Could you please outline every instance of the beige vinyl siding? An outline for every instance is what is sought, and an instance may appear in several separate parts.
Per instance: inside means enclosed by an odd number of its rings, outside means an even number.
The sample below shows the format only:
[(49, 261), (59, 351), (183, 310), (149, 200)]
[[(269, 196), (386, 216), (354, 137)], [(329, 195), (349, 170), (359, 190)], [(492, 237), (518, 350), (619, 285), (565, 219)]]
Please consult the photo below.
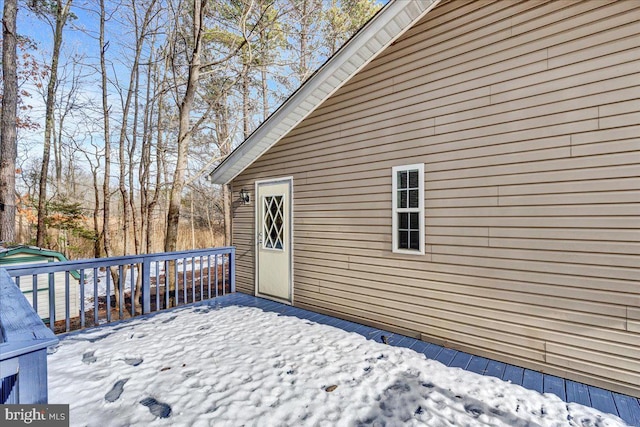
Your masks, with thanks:
[[(234, 191), (253, 189), (255, 180), (294, 176), (294, 305), (381, 327), (484, 356), (640, 396), (640, 56), (640, 3), (629, 1), (456, 1), (440, 4), (233, 181)], [(425, 256), (391, 253), (391, 167), (417, 163), (425, 164)], [(250, 205), (234, 207), (233, 240), (238, 249), (237, 289), (254, 293), (254, 195)]]

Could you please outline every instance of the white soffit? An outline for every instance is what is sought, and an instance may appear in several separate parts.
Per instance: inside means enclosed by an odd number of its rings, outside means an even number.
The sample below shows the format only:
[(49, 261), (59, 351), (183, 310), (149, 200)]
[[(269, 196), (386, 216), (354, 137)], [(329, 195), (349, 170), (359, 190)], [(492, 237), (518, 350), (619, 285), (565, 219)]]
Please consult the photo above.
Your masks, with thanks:
[(282, 138), (360, 70), (438, 4), (440, 0), (392, 0), (356, 34), (291, 96), (214, 170), (210, 175), (210, 181), (219, 184), (228, 183), (249, 166)]

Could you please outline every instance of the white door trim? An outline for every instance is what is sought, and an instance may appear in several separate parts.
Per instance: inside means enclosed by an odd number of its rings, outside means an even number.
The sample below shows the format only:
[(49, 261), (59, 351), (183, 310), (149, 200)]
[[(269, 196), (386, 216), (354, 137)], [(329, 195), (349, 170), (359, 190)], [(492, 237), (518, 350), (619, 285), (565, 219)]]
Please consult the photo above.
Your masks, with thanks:
[[(294, 299), (293, 266), (293, 253), (294, 249), (293, 240), (293, 215), (294, 211), (293, 194), (293, 176), (283, 177), (255, 181), (254, 186), (255, 202), (254, 215), (254, 292), (256, 296), (274, 300), (287, 304), (293, 305)], [(259, 277), (259, 242), (258, 235), (263, 224), (259, 224), (260, 218), (261, 201), (259, 195), (259, 186), (262, 184), (275, 184), (277, 183), (288, 183), (289, 187), (288, 220), (288, 231), (289, 241), (287, 242), (289, 246), (289, 289), (290, 300), (275, 299), (273, 296), (260, 294), (258, 285)]]

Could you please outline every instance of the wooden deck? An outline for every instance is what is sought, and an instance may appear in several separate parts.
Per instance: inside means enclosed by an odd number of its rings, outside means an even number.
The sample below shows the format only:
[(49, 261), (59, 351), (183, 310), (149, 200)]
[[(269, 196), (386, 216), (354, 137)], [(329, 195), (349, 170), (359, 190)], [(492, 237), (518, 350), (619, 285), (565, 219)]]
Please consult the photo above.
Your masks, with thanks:
[(640, 426), (640, 399), (534, 371), (458, 351), (389, 332), (348, 321), (240, 293), (233, 293), (210, 300), (204, 303), (223, 307), (234, 305), (249, 306), (336, 327), (346, 331), (358, 333), (369, 339), (380, 342), (384, 341), (391, 345), (409, 348), (451, 367), (457, 367), (483, 375), (493, 376), (542, 393), (554, 393), (566, 402), (574, 402), (595, 408), (603, 412), (610, 413), (618, 416), (631, 426)]

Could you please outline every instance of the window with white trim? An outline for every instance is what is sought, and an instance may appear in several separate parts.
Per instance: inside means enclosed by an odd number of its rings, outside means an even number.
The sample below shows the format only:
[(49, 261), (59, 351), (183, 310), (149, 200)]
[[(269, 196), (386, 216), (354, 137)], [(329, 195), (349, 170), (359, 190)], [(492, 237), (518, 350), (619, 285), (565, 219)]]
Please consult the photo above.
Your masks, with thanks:
[(393, 245), (393, 252), (412, 254), (424, 254), (424, 164), (416, 164), (412, 165), (392, 167), (392, 207), (393, 217), (392, 221)]

